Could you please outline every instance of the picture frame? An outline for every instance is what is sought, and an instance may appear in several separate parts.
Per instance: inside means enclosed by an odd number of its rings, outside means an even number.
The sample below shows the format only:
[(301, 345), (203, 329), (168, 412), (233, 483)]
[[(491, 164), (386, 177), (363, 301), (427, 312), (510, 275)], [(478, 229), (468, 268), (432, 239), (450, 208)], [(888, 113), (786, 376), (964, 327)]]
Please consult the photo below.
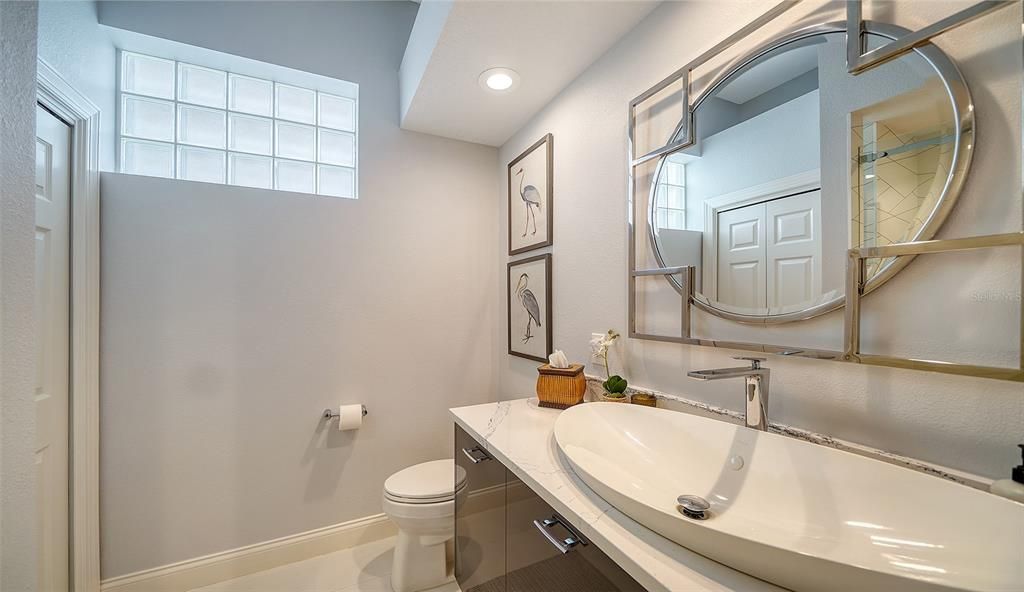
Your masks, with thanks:
[(507, 169), (508, 195), (508, 252), (511, 256), (553, 245), (553, 135), (549, 132), (509, 163)]
[(552, 337), (552, 254), (544, 254), (509, 262), (507, 266), (507, 332), (508, 354), (545, 363), (553, 350)]

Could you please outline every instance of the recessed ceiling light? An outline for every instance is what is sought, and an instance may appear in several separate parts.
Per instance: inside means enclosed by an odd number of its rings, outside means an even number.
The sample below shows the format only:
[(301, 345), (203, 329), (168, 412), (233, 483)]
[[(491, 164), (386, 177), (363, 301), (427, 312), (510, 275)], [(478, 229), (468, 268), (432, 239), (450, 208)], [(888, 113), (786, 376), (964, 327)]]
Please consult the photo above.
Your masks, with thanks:
[(515, 89), (518, 85), (520, 79), (518, 73), (508, 68), (499, 67), (486, 70), (480, 74), (478, 81), (481, 87), (491, 91), (502, 92)]
[(512, 86), (513, 82), (512, 77), (505, 73), (494, 73), (487, 78), (486, 83), (488, 87), (494, 90), (507, 90)]

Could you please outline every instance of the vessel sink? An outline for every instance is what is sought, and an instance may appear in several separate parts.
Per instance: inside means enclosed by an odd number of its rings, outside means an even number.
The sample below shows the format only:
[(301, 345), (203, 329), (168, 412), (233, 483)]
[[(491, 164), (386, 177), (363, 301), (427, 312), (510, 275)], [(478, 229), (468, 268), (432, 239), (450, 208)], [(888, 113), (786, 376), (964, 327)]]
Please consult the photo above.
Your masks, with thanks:
[[(561, 412), (553, 430), (559, 448), (580, 478), (601, 497), (642, 525), (687, 548), (733, 568), (796, 591), (926, 591), (955, 590), (1014, 592), (1024, 591), (1024, 505), (964, 485), (880, 461), (787, 437), (679, 412), (615, 403), (586, 403)], [(708, 512), (684, 514), (677, 498), (684, 495), (696, 496), (709, 504)]]

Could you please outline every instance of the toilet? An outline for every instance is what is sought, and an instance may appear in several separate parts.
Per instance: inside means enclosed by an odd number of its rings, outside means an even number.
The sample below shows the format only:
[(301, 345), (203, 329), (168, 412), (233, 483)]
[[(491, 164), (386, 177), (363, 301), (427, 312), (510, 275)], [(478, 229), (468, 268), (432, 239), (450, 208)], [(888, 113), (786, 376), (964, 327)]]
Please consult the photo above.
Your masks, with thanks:
[(394, 592), (417, 592), (445, 584), (452, 579), (455, 498), (464, 494), (466, 474), (464, 469), (456, 466), (452, 458), (421, 463), (396, 472), (385, 481), (383, 495), (383, 510), (398, 526), (391, 581)]

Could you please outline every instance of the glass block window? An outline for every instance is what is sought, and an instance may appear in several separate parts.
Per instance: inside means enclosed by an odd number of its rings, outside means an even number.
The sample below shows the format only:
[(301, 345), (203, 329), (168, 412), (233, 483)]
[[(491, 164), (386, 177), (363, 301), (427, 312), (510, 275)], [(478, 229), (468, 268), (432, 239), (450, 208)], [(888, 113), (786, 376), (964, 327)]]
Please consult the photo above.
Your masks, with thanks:
[(680, 230), (686, 230), (686, 201), (685, 166), (682, 162), (678, 162), (669, 157), (664, 161), (656, 190), (656, 222), (657, 228)]
[(358, 102), (356, 98), (137, 53), (120, 52), (119, 125), (119, 171), (126, 173), (351, 198), (357, 198), (358, 178)]

